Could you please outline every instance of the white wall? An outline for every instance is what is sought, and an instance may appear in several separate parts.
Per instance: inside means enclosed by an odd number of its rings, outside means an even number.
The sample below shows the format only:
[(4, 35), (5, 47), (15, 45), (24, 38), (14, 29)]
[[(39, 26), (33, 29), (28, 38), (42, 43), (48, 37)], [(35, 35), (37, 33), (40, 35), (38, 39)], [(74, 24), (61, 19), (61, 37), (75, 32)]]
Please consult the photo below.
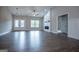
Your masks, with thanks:
[(4, 34), (11, 31), (12, 27), (12, 17), (9, 11), (7, 6), (5, 7), (0, 7), (0, 35)]
[(71, 7), (69, 10), (69, 18), (68, 22), (69, 20), (68, 27), (68, 36), (74, 38), (79, 39), (79, 7)]
[[(31, 28), (31, 21), (32, 19), (37, 20), (41, 21), (40, 22), (40, 27), (37, 29), (35, 30), (43, 30), (43, 18), (39, 17), (35, 17), (27, 16), (13, 16), (14, 21), (16, 19), (24, 19), (25, 21), (25, 30), (33, 30), (33, 28)], [(15, 28), (13, 28), (13, 30), (18, 30)]]
[[(43, 27), (44, 31), (51, 32), (51, 26), (50, 23), (51, 25), (50, 18), (50, 14), (51, 16), (50, 11), (49, 9), (47, 13), (44, 17), (43, 23)], [(45, 29), (45, 26), (48, 26), (49, 28), (50, 29)]]
[(79, 39), (79, 7), (77, 6), (78, 7), (74, 6), (57, 6), (56, 8), (52, 9), (52, 17), (51, 15), (52, 19), (51, 18), (52, 22), (52, 31), (53, 33), (57, 33), (58, 31), (58, 16), (65, 15), (63, 14), (68, 14), (68, 36), (74, 38)]

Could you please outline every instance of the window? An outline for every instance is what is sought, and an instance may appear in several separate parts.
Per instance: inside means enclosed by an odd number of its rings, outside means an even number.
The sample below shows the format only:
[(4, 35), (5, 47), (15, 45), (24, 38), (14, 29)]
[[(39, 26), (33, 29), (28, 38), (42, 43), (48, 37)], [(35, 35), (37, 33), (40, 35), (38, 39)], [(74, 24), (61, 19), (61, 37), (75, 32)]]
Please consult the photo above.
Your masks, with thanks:
[(39, 20), (31, 20), (31, 27), (35, 27), (38, 28), (39, 26)]
[(14, 26), (17, 27), (19, 27), (19, 20), (15, 20)]
[(24, 20), (21, 20), (20, 23), (20, 27), (24, 27)]
[(24, 27), (24, 20), (15, 20), (14, 25), (16, 27)]

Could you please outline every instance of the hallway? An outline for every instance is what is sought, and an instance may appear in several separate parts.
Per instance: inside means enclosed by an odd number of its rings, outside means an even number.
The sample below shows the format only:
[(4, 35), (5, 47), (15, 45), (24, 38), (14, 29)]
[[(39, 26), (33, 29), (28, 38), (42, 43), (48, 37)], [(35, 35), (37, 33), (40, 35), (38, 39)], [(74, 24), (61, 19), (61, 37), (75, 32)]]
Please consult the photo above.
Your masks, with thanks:
[(62, 35), (58, 34), (55, 34), (47, 32), (41, 31), (25, 31), (27, 32), (23, 31), (17, 31), (19, 32), (14, 31), (16, 32), (12, 32), (0, 37), (0, 49), (8, 49), (9, 52), (55, 52), (53, 51), (58, 52), (66, 52), (79, 51), (78, 47), (79, 49), (79, 43), (78, 45), (79, 41), (79, 40), (72, 39), (67, 37), (68, 36), (64, 36), (61, 34)]

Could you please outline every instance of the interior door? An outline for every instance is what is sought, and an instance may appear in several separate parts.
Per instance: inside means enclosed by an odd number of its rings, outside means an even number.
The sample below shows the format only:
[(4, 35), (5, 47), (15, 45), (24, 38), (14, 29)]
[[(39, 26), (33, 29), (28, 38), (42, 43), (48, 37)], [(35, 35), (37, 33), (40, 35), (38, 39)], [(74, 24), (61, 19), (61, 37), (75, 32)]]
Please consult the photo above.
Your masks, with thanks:
[(14, 30), (25, 30), (25, 20), (21, 19), (15, 19), (14, 22)]

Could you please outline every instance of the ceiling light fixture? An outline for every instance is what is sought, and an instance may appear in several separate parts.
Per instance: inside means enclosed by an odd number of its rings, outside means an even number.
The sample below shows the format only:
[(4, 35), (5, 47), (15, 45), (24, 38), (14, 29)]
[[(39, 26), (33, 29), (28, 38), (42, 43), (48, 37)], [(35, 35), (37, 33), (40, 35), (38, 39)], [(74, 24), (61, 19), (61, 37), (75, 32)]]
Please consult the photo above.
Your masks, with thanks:
[(33, 14), (32, 12), (33, 16), (39, 15), (38, 11), (37, 13), (36, 10), (33, 10)]
[(18, 8), (16, 8), (16, 15), (18, 15)]
[(32, 14), (34, 15), (32, 16), (36, 16), (36, 11), (34, 9)]

